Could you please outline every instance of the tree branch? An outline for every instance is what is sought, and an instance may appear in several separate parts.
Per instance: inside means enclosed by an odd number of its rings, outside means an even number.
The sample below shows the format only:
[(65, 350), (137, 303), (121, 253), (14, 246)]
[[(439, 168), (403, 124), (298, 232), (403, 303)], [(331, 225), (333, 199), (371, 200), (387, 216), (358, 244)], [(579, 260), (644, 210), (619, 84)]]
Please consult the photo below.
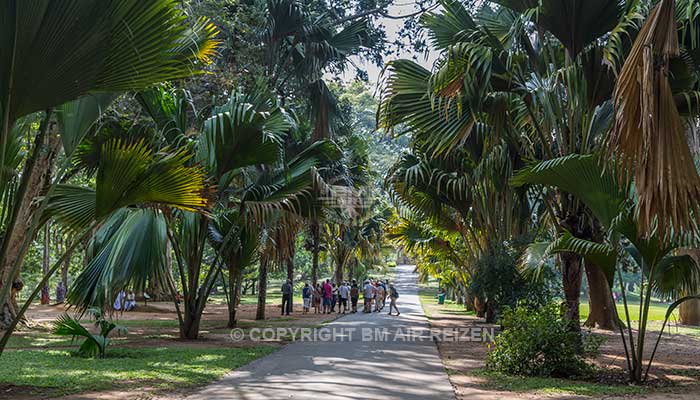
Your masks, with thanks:
[(437, 3), (425, 8), (423, 5), (419, 5), (419, 10), (410, 14), (404, 15), (390, 15), (386, 9), (386, 7), (380, 7), (362, 12), (338, 19), (334, 23), (340, 24), (373, 15), (379, 15), (385, 18), (398, 20), (399, 19), (404, 19), (411, 18), (436, 8), (438, 4)]

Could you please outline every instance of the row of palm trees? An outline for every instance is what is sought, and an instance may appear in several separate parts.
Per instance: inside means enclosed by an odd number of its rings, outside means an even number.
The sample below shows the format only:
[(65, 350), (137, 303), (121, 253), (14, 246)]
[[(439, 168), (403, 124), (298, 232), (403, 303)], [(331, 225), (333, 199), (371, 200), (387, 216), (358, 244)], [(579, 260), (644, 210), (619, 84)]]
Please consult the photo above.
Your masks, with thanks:
[[(523, 268), (540, 268), (557, 253), (568, 320), (574, 330), (579, 330), (579, 300), (583, 272), (587, 276), (591, 313), (587, 324), (608, 329), (628, 328), (626, 345), (631, 379), (641, 381), (647, 375), (642, 366), (647, 314), (652, 295), (672, 294), (680, 297), (698, 294), (698, 267), (689, 256), (678, 256), (677, 247), (697, 247), (695, 218), (698, 202), (698, 174), (687, 138), (697, 131), (700, 78), (700, 4), (689, 0), (510, 1), (506, 0), (478, 2), (443, 0), (439, 11), (424, 15), (421, 22), (433, 47), (441, 54), (431, 71), (410, 60), (393, 61), (388, 67), (377, 122), (386, 129), (411, 134), (412, 150), (398, 161), (387, 178), (402, 220), (388, 235), (417, 254), (424, 268), (470, 299), (469, 287), (477, 260), (519, 237), (536, 238), (523, 258)], [(624, 325), (615, 308), (611, 289), (622, 260), (634, 262), (643, 273), (644, 287), (636, 343), (628, 314)]]
[[(205, 73), (220, 44), (216, 27), (205, 19), (193, 21), (184, 14), (177, 1), (102, 0), (93, 2), (5, 1), (0, 12), (3, 18), (0, 83), (2, 191), (2, 245), (0, 255), (1, 352), (32, 301), (75, 248), (87, 241), (87, 264), (70, 287), (68, 302), (83, 311), (91, 307), (108, 307), (116, 292), (127, 287), (140, 290), (155, 282), (169, 291), (174, 301), (181, 290), (182, 302), (176, 306), (181, 338), (197, 339), (203, 311), (214, 283), (223, 278), (229, 283), (229, 325), (235, 325), (244, 269), (258, 263), (259, 319), (265, 318), (267, 275), (271, 267), (286, 265), (293, 276), (296, 237), (308, 226), (316, 280), (320, 252), (331, 242), (346, 253), (335, 261), (341, 275), (346, 264), (357, 265), (378, 255), (382, 216), (336, 195), (347, 190), (357, 192), (368, 183), (366, 144), (339, 118), (335, 97), (323, 80), (324, 70), (341, 68), (366, 42), (363, 20), (351, 21), (343, 28), (312, 18), (301, 3), (291, 0), (269, 0), (265, 6), (267, 22), (258, 33), (266, 71), (247, 88), (232, 91), (225, 102), (198, 111), (188, 91), (163, 82)], [(39, 229), (50, 220), (72, 235), (69, 246), (21, 307), (15, 300), (24, 255)], [(127, 111), (115, 118), (105, 116), (115, 102)]]

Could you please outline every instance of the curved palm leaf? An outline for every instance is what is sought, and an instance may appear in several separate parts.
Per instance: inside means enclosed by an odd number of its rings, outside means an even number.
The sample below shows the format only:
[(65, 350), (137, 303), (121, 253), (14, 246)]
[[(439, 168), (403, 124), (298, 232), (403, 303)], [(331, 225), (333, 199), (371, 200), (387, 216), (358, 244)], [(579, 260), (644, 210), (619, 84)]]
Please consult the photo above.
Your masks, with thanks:
[(0, 36), (4, 42), (0, 46), (0, 104), (5, 126), (11, 125), (18, 117), (69, 101), (89, 92), (113, 92), (142, 88), (160, 81), (185, 77), (195, 73), (192, 62), (203, 61), (211, 55), (216, 45), (213, 39), (217, 32), (211, 23), (201, 21), (191, 28), (184, 22), (186, 17), (174, 0), (143, 1), (137, 0), (102, 0), (86, 2), (71, 2), (35, 0), (8, 0), (0, 5)]
[(144, 290), (149, 279), (158, 279), (165, 276), (167, 243), (166, 222), (161, 213), (150, 209), (139, 209), (113, 214), (97, 232), (90, 248), (93, 256), (85, 269), (77, 277), (67, 297), (67, 301), (82, 310), (92, 307), (105, 308), (110, 305), (115, 293), (128, 287), (138, 290)]

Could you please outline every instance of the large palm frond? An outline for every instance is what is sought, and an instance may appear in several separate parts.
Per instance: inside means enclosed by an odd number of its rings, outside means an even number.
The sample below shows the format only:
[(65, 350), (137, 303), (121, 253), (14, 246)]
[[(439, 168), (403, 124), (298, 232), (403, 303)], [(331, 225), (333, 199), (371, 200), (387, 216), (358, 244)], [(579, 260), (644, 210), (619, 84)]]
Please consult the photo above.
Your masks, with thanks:
[(18, 117), (64, 103), (89, 92), (113, 92), (142, 88), (160, 81), (185, 77), (195, 73), (193, 62), (205, 61), (214, 51), (216, 44), (213, 40), (216, 30), (212, 24), (202, 21), (190, 28), (185, 22), (185, 16), (175, 0), (142, 1), (138, 0), (102, 0), (86, 2), (71, 2), (35, 0), (10, 0), (2, 3), (0, 10), (0, 61), (0, 107), (4, 124), (3, 137), (7, 134), (8, 128)]
[(115, 211), (123, 207), (159, 205), (170, 206), (186, 210), (204, 210), (208, 203), (203, 173), (200, 167), (185, 165), (191, 156), (182, 151), (173, 154), (161, 153), (154, 153), (142, 142), (127, 144), (116, 139), (105, 144), (102, 148), (95, 189), (68, 185), (59, 185), (51, 194), (43, 218), (54, 217), (68, 228), (77, 231), (84, 229), (93, 221), (101, 221)]
[(158, 211), (150, 209), (127, 210), (123, 209), (110, 217), (95, 235), (90, 246), (91, 258), (85, 270), (80, 273), (73, 284), (67, 298), (68, 302), (82, 310), (91, 307), (105, 308), (110, 306), (116, 292), (128, 287), (137, 290), (144, 290), (148, 281), (166, 276), (166, 265), (167, 238), (165, 217)]

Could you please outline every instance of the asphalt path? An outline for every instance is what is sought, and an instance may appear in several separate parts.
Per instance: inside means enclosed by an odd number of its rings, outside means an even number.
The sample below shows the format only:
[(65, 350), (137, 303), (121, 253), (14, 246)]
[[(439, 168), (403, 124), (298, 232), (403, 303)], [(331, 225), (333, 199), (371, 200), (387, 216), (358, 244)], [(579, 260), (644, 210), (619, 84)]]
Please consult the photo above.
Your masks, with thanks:
[[(230, 373), (188, 398), (193, 399), (259, 400), (292, 399), (454, 399), (454, 392), (429, 331), (429, 325), (419, 301), (414, 265), (398, 265), (395, 285), (399, 292), (398, 305), (402, 315), (388, 316), (388, 304), (381, 313), (361, 313), (347, 315), (319, 328), (295, 332), (296, 341), (269, 355)], [(267, 333), (257, 332), (260, 337)]]

